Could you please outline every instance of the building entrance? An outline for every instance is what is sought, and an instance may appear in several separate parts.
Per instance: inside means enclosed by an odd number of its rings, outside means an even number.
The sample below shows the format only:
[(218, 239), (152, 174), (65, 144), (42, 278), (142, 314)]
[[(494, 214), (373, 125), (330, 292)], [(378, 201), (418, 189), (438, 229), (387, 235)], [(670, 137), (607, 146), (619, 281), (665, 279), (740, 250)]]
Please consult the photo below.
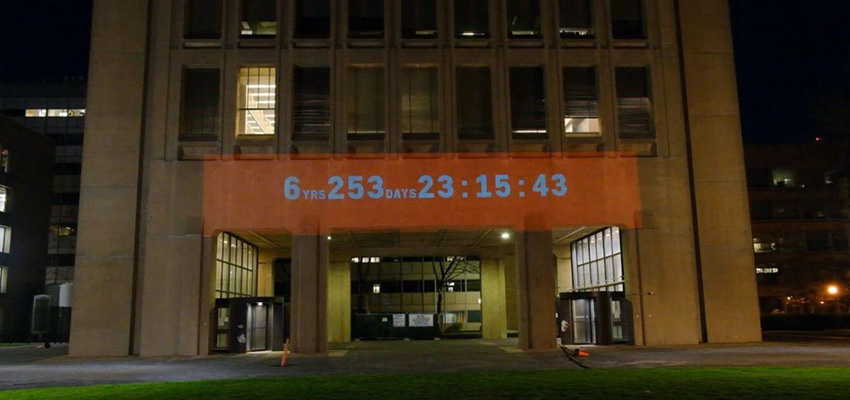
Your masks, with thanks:
[(623, 292), (569, 292), (559, 294), (558, 315), (559, 336), (563, 345), (596, 345), (633, 344), (631, 303), (626, 300)]

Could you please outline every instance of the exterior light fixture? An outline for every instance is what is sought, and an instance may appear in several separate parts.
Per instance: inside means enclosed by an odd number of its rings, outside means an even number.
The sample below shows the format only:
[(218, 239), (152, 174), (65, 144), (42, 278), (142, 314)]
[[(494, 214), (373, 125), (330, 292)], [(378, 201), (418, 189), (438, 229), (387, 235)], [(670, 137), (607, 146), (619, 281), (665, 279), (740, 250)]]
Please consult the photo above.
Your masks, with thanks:
[(332, 240), (332, 236), (328, 235), (330, 236), (327, 236), (327, 240)]
[(263, 306), (263, 302), (258, 302), (257, 305), (258, 307), (262, 307)]
[(827, 289), (827, 293), (831, 295), (837, 295), (839, 292), (839, 288), (835, 285), (829, 285)]
[(501, 235), (501, 239), (506, 240), (510, 239), (510, 237), (511, 237), (509, 232), (503, 232)]

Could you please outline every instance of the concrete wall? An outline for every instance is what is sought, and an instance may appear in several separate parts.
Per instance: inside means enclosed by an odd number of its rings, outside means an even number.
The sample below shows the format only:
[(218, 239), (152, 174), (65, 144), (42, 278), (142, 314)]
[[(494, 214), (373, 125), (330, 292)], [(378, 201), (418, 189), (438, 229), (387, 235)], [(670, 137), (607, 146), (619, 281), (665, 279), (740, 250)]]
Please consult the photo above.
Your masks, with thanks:
[(328, 342), (347, 342), (351, 340), (351, 269), (350, 262), (346, 261), (334, 261), (329, 264), (328, 274), (327, 303), (327, 309), (326, 313), (327, 319)]
[(504, 262), (499, 259), (486, 259), (481, 261), (481, 296), (482, 318), (482, 337), (485, 339), (501, 339), (507, 337), (506, 299), (505, 280), (505, 269)]

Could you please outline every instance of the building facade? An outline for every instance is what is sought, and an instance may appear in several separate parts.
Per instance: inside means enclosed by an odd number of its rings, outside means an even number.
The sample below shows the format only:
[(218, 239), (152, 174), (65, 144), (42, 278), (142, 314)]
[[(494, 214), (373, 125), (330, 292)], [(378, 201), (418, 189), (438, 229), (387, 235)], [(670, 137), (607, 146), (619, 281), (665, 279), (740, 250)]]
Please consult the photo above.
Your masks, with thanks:
[[(839, 147), (827, 142), (817, 142), (805, 146), (775, 145), (749, 146), (745, 148), (753, 230), (753, 239), (760, 304), (762, 314), (795, 314), (845, 312), (842, 299), (847, 295), (847, 283), (850, 275), (850, 204), (846, 179), (841, 174), (843, 152)], [(830, 285), (838, 288), (838, 293), (828, 293)]]
[[(363, 312), (353, 281), (382, 291), (391, 284), (397, 293), (377, 293), (379, 312), (399, 313), (415, 302), (423, 307), (447, 283), (428, 285), (422, 259), (480, 259), (480, 298), (457, 315), (476, 318), (480, 304), (482, 337), (499, 339), (516, 330), (522, 349), (554, 348), (557, 293), (616, 293), (605, 311), (614, 336), (629, 332), (628, 342), (642, 345), (749, 342), (761, 340), (727, 2), (720, 0), (439, 0), (435, 1), (175, 0), (95, 1), (89, 98), (82, 179), (71, 355), (204, 355), (219, 347), (231, 316), (218, 306), (232, 300), (284, 297), (290, 321), (284, 332), (298, 353), (324, 353), (329, 342), (351, 340), (351, 318)], [(355, 276), (364, 256), (381, 264), (399, 263), (398, 278)], [(432, 170), (456, 172), (420, 177), (418, 190), (382, 187), (383, 179)], [(306, 187), (309, 177), (338, 171), (349, 177), (330, 176), (328, 191)], [(573, 305), (572, 325), (590, 326), (592, 316)], [(429, 323), (431, 317), (409, 314), (398, 321), (408, 327)], [(525, 168), (535, 172), (531, 181), (506, 177)], [(629, 198), (633, 186), (636, 204), (619, 208), (621, 198)], [(484, 173), (460, 181), (470, 169)]]
[(49, 224), (50, 196), (53, 166), (53, 143), (46, 137), (0, 115), (0, 215), (0, 341), (29, 341), (31, 337), (31, 312), (34, 296), (43, 294), (45, 270), (47, 263), (47, 228)]

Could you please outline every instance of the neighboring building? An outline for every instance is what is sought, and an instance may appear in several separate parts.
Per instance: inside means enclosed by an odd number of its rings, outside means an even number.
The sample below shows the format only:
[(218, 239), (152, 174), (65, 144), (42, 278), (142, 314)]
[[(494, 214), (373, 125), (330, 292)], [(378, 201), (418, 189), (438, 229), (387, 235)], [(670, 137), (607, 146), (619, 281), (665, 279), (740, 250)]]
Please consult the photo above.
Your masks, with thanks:
[(55, 168), (51, 201), (51, 218), (49, 230), (48, 259), (45, 283), (49, 285), (59, 285), (73, 281), (76, 249), (77, 221), (79, 202), (80, 178), (84, 125), (86, 109), (85, 100), (86, 82), (81, 78), (70, 78), (62, 80), (36, 81), (0, 83), (0, 114), (50, 138), (56, 146)]
[[(172, 2), (95, 0), (71, 348), (73, 356), (127, 355), (158, 356), (207, 354), (217, 349), (256, 350), (289, 336), (294, 352), (326, 353), (328, 342), (352, 340), (352, 317), (375, 316), (381, 330), (432, 326), (437, 317), (491, 339), (516, 331), (521, 349), (554, 349), (556, 302), (570, 341), (585, 343), (625, 342), (640, 345), (752, 342), (761, 340), (728, 8), (727, 1), (557, 0), (347, 0), (181, 0)], [(476, 261), (480, 271), (445, 283), (444, 315), (437, 316), (437, 277), (430, 263), (457, 257)], [(398, 183), (412, 176), (417, 195)], [(357, 272), (364, 259), (377, 266), (367, 273)], [(450, 282), (465, 288), (450, 293)]]
[(45, 270), (47, 263), (47, 238), (45, 234), (49, 225), (49, 208), (53, 166), (53, 143), (49, 139), (0, 115), (0, 341), (29, 341), (30, 337), (31, 310), (34, 296), (43, 293)]
[[(848, 196), (847, 179), (841, 179), (842, 157), (847, 157), (840, 148), (827, 142), (817, 142), (807, 145), (753, 145), (745, 148), (756, 267), (761, 314), (832, 312), (836, 311), (836, 300), (845, 298), (850, 288), (850, 200)], [(833, 285), (840, 289), (839, 293), (829, 293), (828, 288)]]

